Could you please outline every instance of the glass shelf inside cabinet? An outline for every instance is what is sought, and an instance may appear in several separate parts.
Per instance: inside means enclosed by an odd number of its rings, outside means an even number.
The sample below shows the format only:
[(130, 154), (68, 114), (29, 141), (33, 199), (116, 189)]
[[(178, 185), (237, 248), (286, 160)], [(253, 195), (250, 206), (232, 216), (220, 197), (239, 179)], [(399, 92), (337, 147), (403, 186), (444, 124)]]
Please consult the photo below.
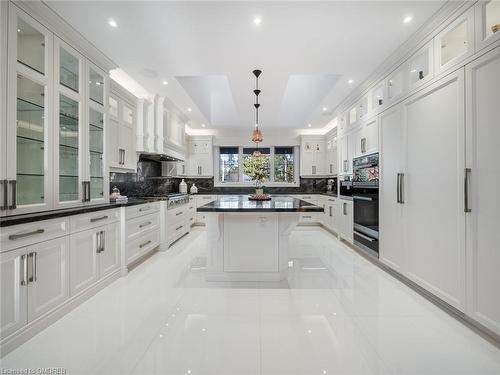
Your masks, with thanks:
[(89, 145), (90, 167), (90, 187), (91, 199), (98, 199), (104, 197), (104, 170), (103, 161), (104, 139), (104, 118), (102, 113), (90, 108), (89, 115)]
[(79, 90), (79, 62), (77, 58), (71, 54), (61, 47), (60, 50), (60, 84), (76, 92), (80, 91)]
[(44, 75), (45, 67), (45, 36), (21, 18), (18, 16), (17, 23), (17, 61), (22, 64)]
[(414, 85), (425, 78), (430, 74), (429, 57), (430, 49), (424, 49), (426, 50), (418, 54), (411, 59), (409, 65), (409, 79), (410, 85)]
[(373, 90), (372, 95), (372, 108), (374, 109), (379, 107), (383, 105), (384, 101), (384, 85), (382, 84)]
[(45, 145), (45, 87), (28, 79), (21, 75), (17, 75), (17, 104), (16, 147), (17, 201), (18, 205), (35, 204), (44, 202), (44, 167)]
[(441, 66), (443, 66), (454, 59), (462, 55), (467, 52), (468, 48), (467, 41), (467, 22), (468, 21), (464, 20), (453, 29), (446, 34), (441, 38)]
[(487, 3), (484, 8), (485, 30), (485, 37), (488, 38), (495, 34), (500, 34), (500, 0), (492, 0)]
[(79, 138), (79, 123), (78, 114), (79, 106), (77, 102), (63, 95), (60, 95), (59, 112), (59, 201), (73, 201), (78, 199), (79, 161)]
[(104, 79), (102, 75), (101, 75), (91, 68), (89, 70), (89, 96), (91, 100), (102, 105), (104, 96)]

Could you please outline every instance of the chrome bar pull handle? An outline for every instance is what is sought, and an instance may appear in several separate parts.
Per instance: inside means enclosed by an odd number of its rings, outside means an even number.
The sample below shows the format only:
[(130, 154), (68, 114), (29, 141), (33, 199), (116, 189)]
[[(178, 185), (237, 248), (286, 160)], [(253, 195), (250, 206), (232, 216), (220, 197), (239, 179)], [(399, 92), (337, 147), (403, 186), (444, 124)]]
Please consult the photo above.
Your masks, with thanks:
[(32, 263), (32, 267), (33, 273), (32, 277), (34, 282), (38, 281), (37, 280), (37, 252), (33, 252)]
[(7, 210), (8, 206), (8, 180), (4, 179), (6, 180), (2, 180), (1, 183), (3, 189), (2, 196), (2, 205), (0, 206), (0, 210)]
[(91, 222), (95, 222), (109, 218), (108, 217), (108, 215), (104, 215), (100, 217), (91, 218), (90, 221)]
[(100, 238), (101, 236), (100, 241), (101, 243), (100, 252), (104, 252), (105, 250), (105, 243), (106, 233), (105, 231), (101, 231), (100, 234)]
[(34, 266), (33, 257), (33, 252), (30, 252), (28, 255), (29, 259), (28, 268), (28, 283), (29, 283), (33, 282), (34, 278), (33, 277), (33, 270)]
[(27, 285), (28, 281), (28, 271), (27, 256), (28, 255), (24, 254), (20, 256), (21, 272), (22, 276), (20, 284), (23, 286)]
[(347, 203), (344, 202), (343, 205), (343, 215), (347, 215)]
[(400, 203), (403, 204), (405, 203), (404, 194), (405, 196), (404, 185), (404, 180), (405, 174), (403, 173), (401, 173), (400, 180)]
[(401, 203), (400, 185), (400, 181), (401, 173), (397, 173), (397, 182), (396, 180), (397, 185), (397, 189), (396, 193), (397, 203)]
[(27, 237), (32, 235), (41, 234), (45, 232), (45, 230), (43, 229), (38, 229), (36, 230), (24, 233), (16, 234), (9, 235), (8, 239), (11, 240), (15, 240), (20, 238)]
[(10, 180), (9, 183), (11, 187), (11, 204), (7, 207), (10, 209), (16, 209), (17, 207), (17, 181), (15, 180)]
[(472, 211), (470, 207), (470, 196), (469, 198), (470, 192), (470, 180), (471, 168), (465, 168), (464, 173), (464, 211), (465, 213), (469, 213)]
[[(146, 246), (152, 242), (153, 241), (149, 240), (148, 241), (138, 246), (140, 247), (138, 248), (142, 248)], [(179, 227), (182, 228), (182, 227), (183, 226)], [(178, 228), (177, 228), (175, 229), (180, 229)]]
[(96, 253), (98, 254), (100, 253), (101, 245), (101, 232), (96, 232)]

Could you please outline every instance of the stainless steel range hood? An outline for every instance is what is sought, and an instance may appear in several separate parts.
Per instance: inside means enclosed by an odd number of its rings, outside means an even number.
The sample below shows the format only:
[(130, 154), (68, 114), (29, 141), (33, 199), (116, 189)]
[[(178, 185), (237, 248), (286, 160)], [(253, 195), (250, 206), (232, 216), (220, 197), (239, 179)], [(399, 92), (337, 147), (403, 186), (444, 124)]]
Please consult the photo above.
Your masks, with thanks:
[(139, 157), (139, 162), (143, 161), (160, 162), (175, 162), (184, 161), (180, 159), (169, 155), (164, 154), (146, 153), (141, 153)]

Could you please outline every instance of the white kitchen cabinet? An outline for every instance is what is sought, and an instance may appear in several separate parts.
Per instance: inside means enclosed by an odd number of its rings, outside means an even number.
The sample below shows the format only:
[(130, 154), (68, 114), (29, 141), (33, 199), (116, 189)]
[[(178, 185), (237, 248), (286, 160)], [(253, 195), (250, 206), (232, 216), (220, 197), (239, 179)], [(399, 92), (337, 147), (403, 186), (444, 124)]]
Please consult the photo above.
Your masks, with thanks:
[(73, 296), (86, 289), (98, 281), (98, 262), (97, 262), (100, 233), (100, 228), (96, 228), (73, 234), (70, 237), (70, 293)]
[[(386, 264), (404, 274), (410, 279), (456, 308), (463, 310), (465, 294), (465, 223), (463, 186), (465, 154), (464, 99), (464, 83), (463, 70), (459, 70), (409, 98), (399, 107), (390, 110), (380, 116), (382, 140), (381, 171), (380, 259)], [(440, 186), (445, 189), (441, 195), (428, 185)]]
[(339, 199), (334, 197), (325, 197), (325, 207), (323, 224), (329, 229), (337, 233), (338, 233), (339, 229)]
[[(464, 235), (465, 223), (463, 187), (465, 159), (464, 87), (463, 69), (439, 81), (404, 103), (406, 122), (406, 168), (404, 184), (407, 230), (408, 264), (407, 275), (414, 281), (431, 291), (450, 304), (463, 310), (465, 294), (465, 240)], [(441, 195), (433, 189), (429, 189), (429, 183), (445, 188)]]
[(136, 152), (136, 137), (137, 115), (137, 99), (114, 81), (111, 81), (110, 88), (110, 94), (108, 99), (109, 139), (107, 144), (109, 156), (109, 163), (111, 170), (119, 172), (128, 172), (136, 170), (137, 157)]
[[(476, 50), (479, 50), (491, 44), (500, 40), (500, 29), (495, 26), (500, 25), (500, 2), (497, 0), (491, 0), (489, 1), (478, 1), (475, 6), (475, 34)], [(496, 33), (492, 29), (497, 29)]]
[(374, 153), (378, 151), (379, 130), (378, 121), (377, 117), (375, 117), (360, 126), (352, 135), (354, 142), (354, 155), (351, 157), (357, 157)]
[(337, 148), (337, 137), (338, 136), (334, 135), (327, 138), (326, 143), (326, 158), (325, 162), (326, 166), (326, 175), (337, 175), (338, 171)]
[(188, 146), (187, 174), (187, 176), (206, 177), (213, 177), (213, 154), (212, 137), (192, 136), (189, 141)]
[(33, 245), (28, 248), (28, 271), (30, 272), (28, 280), (28, 323), (54, 308), (62, 304), (65, 300), (69, 298), (69, 241), (67, 236), (59, 238)]
[(498, 103), (498, 89), (500, 85), (500, 48), (497, 48), (466, 66), (466, 89), (467, 123), (466, 167), (470, 169), (468, 173), (469, 182), (467, 188), (469, 190), (467, 208), (471, 210), (467, 214), (467, 244), (466, 248), (467, 270), (467, 312), (471, 317), (500, 335), (500, 300), (499, 295), (500, 275), (499, 271), (500, 259), (499, 245), (500, 241), (500, 218), (499, 213), (500, 201), (498, 193), (500, 182), (500, 168), (498, 162), (498, 141), (500, 137), (500, 107)]
[(0, 317), (0, 338), (4, 338), (14, 332), (26, 325), (28, 320), (27, 299), (27, 251), (25, 247), (0, 254), (0, 288), (1, 292)]
[(8, 83), (6, 141), (6, 171), (8, 199), (8, 215), (49, 209), (53, 207), (53, 154), (54, 141), (50, 131), (52, 125), (53, 111), (52, 100), (54, 93), (54, 84), (52, 64), (53, 46), (53, 34), (40, 24), (10, 3), (9, 8), (8, 57)]
[(68, 237), (65, 236), (9, 251), (0, 255), (2, 289), (1, 318), (1, 337), (3, 338), (13, 333), (27, 324), (60, 305), (69, 298), (69, 246)]
[[(196, 208), (198, 208), (214, 201), (217, 199), (217, 195), (206, 195), (200, 194), (202, 195), (197, 195), (195, 196), (196, 204)], [(196, 224), (201, 225), (205, 225), (206, 223), (206, 216), (204, 212), (196, 212)]]
[(408, 86), (409, 92), (413, 90), (424, 84), (433, 78), (434, 68), (434, 51), (432, 43), (428, 43), (414, 54), (409, 60), (407, 64), (407, 73)]
[(165, 226), (162, 230), (166, 231), (171, 224), (165, 217), (165, 212), (161, 212), (161, 202), (153, 202), (149, 203), (127, 207), (125, 211), (125, 223), (124, 244), (123, 244), (125, 255), (124, 264), (126, 266), (137, 260), (157, 247), (160, 243), (160, 235), (163, 242), (166, 238), (165, 233), (160, 231), (160, 223)]
[(404, 218), (403, 211), (405, 207), (400, 198), (402, 177), (405, 171), (405, 138), (403, 118), (403, 108), (401, 105), (393, 107), (379, 115), (380, 136), (381, 135), (380, 149), (379, 214), (379, 258), (381, 262), (402, 273), (406, 270), (405, 232)]
[(114, 223), (104, 226), (101, 242), (101, 249), (99, 253), (99, 277), (104, 278), (118, 269), (120, 262), (119, 252), (120, 246), (120, 228), (119, 223)]
[[(342, 238), (351, 243), (353, 243), (353, 201), (343, 199), (339, 199), (338, 209), (336, 218), (338, 223), (337, 227), (338, 229), (338, 235)], [(335, 215), (334, 218), (335, 221)]]
[(325, 167), (326, 160), (325, 149), (325, 141), (323, 137), (315, 137), (303, 136), (301, 140), (301, 157), (300, 164), (301, 176), (315, 176), (326, 175), (327, 171)]
[[(7, 120), (6, 116), (7, 110), (7, 54), (8, 11), (8, 2), (0, 2), (0, 197), (5, 197), (4, 192), (6, 192), (8, 182), (7, 177), (7, 167), (6, 163), (7, 157)], [(7, 206), (5, 199), (0, 199), (0, 216), (4, 216), (6, 214)]]
[(474, 23), (474, 8), (472, 7), (450, 24), (440, 33), (434, 39), (435, 72), (439, 73), (457, 64), (473, 54), (475, 50)]
[(339, 165), (339, 174), (352, 174), (352, 161), (355, 156), (356, 144), (356, 132), (350, 132), (352, 133), (342, 135), (339, 142), (338, 147), (340, 147), (338, 154), (340, 156)]

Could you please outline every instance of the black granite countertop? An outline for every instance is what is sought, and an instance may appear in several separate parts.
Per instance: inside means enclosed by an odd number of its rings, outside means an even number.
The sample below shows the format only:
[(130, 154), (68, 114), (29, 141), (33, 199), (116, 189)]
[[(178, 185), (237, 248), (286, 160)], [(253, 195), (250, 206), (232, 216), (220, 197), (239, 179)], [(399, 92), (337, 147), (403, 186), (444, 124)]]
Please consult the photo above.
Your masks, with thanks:
[(248, 195), (224, 195), (217, 198), (216, 200), (198, 208), (197, 209), (198, 212), (322, 212), (324, 211), (323, 207), (316, 206), (302, 200), (285, 195), (272, 195), (270, 201), (252, 201), (248, 199)]
[(163, 197), (151, 197), (149, 198), (129, 198), (128, 203), (116, 203), (112, 202), (108, 203), (94, 205), (54, 210), (32, 213), (8, 216), (0, 218), (0, 227), (5, 227), (14, 225), (27, 223), (51, 219), (80, 214), (104, 210), (122, 207), (125, 207), (153, 202), (166, 199)]
[[(306, 192), (296, 191), (298, 192), (271, 193), (272, 196), (279, 196), (302, 195), (322, 195), (334, 197), (338, 197), (338, 194), (334, 192)], [(217, 191), (213, 192), (214, 191), (199, 191), (199, 192), (195, 194), (190, 194), (193, 195), (249, 195), (245, 192), (238, 192), (230, 194), (231, 193)]]

